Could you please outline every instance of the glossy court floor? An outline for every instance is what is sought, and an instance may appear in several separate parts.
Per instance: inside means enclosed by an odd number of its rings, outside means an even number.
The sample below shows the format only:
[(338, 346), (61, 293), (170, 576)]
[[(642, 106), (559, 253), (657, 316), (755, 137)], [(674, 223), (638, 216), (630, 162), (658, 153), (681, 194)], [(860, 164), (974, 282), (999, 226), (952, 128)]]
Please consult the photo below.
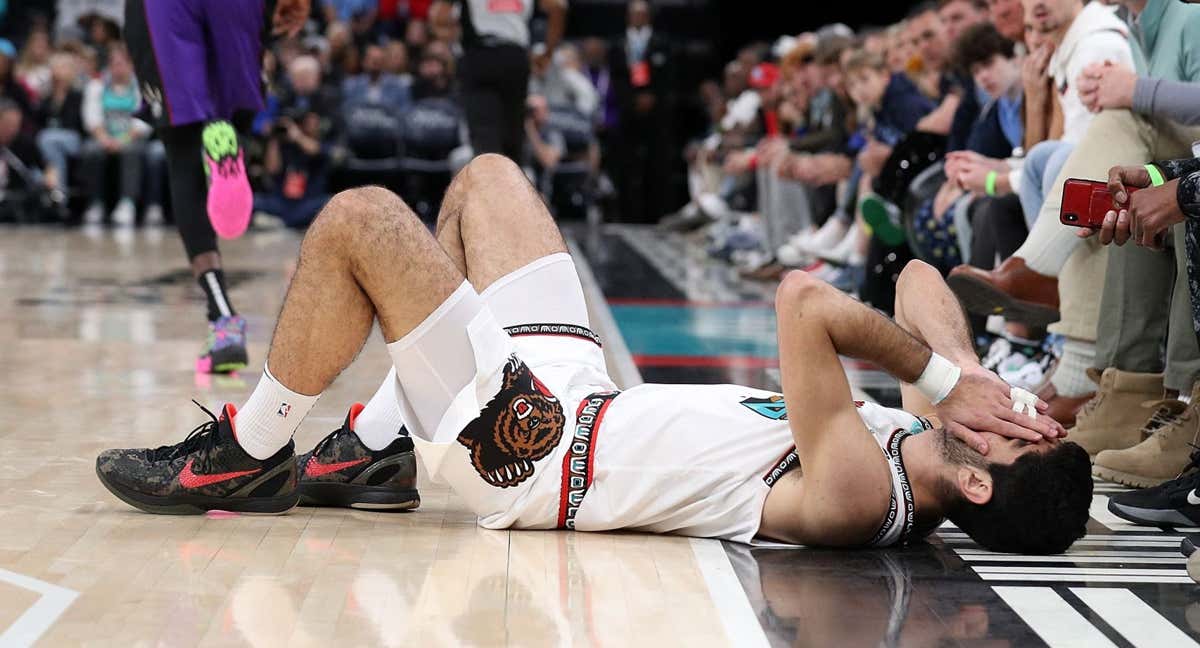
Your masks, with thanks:
[[(680, 537), (482, 530), (452, 493), (421, 476), (422, 508), (404, 515), (300, 508), (283, 517), (164, 517), (142, 514), (113, 499), (95, 480), (93, 458), (104, 447), (175, 443), (204, 417), (188, 400), (211, 405), (244, 399), (254, 385), (300, 239), (288, 231), (257, 232), (225, 246), (236, 306), (249, 318), (252, 366), (242, 377), (208, 378), (191, 372), (202, 335), (201, 297), (182, 268), (180, 244), (171, 230), (99, 231), (0, 228), (0, 517), (0, 646), (32, 644), (51, 646), (460, 646), (1038, 646), (1196, 646), (1200, 636), (1200, 592), (1185, 574), (1177, 530), (1134, 528), (1106, 514), (1106, 498), (1119, 488), (1099, 483), (1088, 536), (1062, 557), (989, 555), (948, 526), (927, 543), (892, 552), (759, 549)], [(620, 381), (737, 382), (770, 388), (777, 386), (771, 287), (741, 284), (727, 268), (708, 262), (697, 243), (626, 226), (571, 232), (598, 330), (605, 336), (610, 366)], [(370, 397), (388, 365), (378, 337), (322, 398), (296, 437), (304, 449), (339, 424), (349, 403)], [(860, 396), (895, 402), (895, 383), (865, 366), (846, 363)]]

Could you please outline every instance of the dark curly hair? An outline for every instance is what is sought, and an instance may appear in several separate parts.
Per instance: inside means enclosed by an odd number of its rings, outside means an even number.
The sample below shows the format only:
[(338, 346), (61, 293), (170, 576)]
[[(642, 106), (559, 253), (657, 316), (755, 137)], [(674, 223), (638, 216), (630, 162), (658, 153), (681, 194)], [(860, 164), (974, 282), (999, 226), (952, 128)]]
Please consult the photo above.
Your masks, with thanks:
[(996, 54), (1011, 60), (1015, 55), (1015, 42), (1005, 38), (989, 21), (968, 27), (959, 37), (954, 45), (954, 54), (952, 60), (955, 67), (965, 74), (970, 74), (972, 65), (989, 63)]
[(950, 520), (984, 548), (997, 552), (1035, 554), (1053, 554), (1063, 552), (1085, 534), (1093, 491), (1090, 460), (1086, 451), (1076, 443), (1066, 442), (1043, 453), (1031, 452), (1018, 457), (1011, 465), (987, 464), (992, 480), (992, 497), (986, 504), (978, 505), (961, 499), (949, 516)]

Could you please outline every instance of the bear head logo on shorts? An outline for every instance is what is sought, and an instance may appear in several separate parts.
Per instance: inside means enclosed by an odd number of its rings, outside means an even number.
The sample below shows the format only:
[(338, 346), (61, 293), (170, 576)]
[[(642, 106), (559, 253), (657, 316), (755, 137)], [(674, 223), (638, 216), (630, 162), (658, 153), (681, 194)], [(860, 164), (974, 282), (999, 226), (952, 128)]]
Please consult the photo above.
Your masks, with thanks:
[(565, 425), (565, 418), (561, 403), (533, 374), (526, 365), (514, 355), (510, 357), (504, 368), (502, 388), (481, 411), (480, 416), (467, 425), (456, 439), (469, 450), (472, 463), (480, 476), (491, 486), (505, 488), (517, 485), (528, 479), (534, 472), (534, 462), (548, 456), (561, 440)]

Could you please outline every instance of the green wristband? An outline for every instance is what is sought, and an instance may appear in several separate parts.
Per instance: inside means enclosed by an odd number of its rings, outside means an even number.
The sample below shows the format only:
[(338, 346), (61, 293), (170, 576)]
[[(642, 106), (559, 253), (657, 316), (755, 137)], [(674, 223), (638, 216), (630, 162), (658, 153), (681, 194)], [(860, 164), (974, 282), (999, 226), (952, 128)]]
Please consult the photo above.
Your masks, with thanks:
[(995, 196), (996, 192), (996, 184), (998, 175), (997, 171), (993, 170), (988, 172), (985, 179), (985, 191), (988, 196)]
[(1143, 166), (1148, 171), (1152, 186), (1157, 187), (1163, 185), (1165, 181), (1161, 172), (1154, 164), (1147, 164)]

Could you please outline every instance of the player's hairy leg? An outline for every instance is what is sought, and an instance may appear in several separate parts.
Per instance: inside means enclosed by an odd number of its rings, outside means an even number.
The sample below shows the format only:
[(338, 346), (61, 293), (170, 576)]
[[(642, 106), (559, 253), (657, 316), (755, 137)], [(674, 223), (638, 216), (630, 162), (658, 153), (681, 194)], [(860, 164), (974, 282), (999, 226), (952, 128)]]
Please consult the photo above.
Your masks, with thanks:
[(483, 291), (493, 282), (539, 258), (567, 251), (562, 236), (541, 197), (517, 165), (503, 155), (485, 154), (475, 158), (456, 175), (443, 200), (437, 223), (437, 239), (458, 268), (478, 291)]
[(268, 359), (272, 374), (291, 389), (306, 394), (320, 394), (353, 359), (367, 338), (376, 315), (387, 343), (400, 339), (433, 312), (465, 279), (415, 214), (398, 196), (380, 187), (362, 187), (342, 192), (333, 197), (310, 227), (302, 244), (297, 271), (291, 282), (275, 330)]

